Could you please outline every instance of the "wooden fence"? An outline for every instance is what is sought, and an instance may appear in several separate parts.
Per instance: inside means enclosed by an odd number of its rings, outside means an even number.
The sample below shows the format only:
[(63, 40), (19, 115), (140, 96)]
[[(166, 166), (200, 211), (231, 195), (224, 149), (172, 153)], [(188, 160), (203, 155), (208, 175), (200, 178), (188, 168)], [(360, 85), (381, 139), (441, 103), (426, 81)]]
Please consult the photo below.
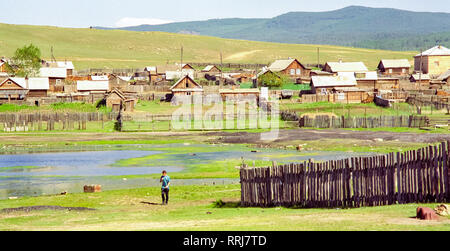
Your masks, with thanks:
[(8, 132), (38, 131), (70, 130), (87, 130), (87, 122), (102, 122), (102, 127), (104, 122), (115, 120), (118, 114), (110, 113), (107, 114), (95, 112), (88, 112), (84, 113), (0, 113), (0, 127), (3, 127), (3, 131)]
[(269, 207), (276, 206), (321, 208), (381, 206), (385, 205), (415, 203), (444, 203), (450, 201), (449, 164), (449, 145), (446, 141), (438, 146), (433, 146), (401, 153), (392, 153), (384, 155), (368, 157), (360, 157), (317, 163), (311, 161), (302, 163), (260, 168), (249, 168), (245, 166), (240, 169), (241, 191), (241, 205), (246, 206)]
[(300, 127), (321, 128), (374, 128), (397, 127), (402, 127), (417, 128), (429, 126), (428, 125), (429, 120), (428, 117), (422, 116), (390, 116), (368, 117), (346, 117), (344, 116), (336, 117), (325, 115), (312, 117), (306, 116), (301, 118), (299, 123)]

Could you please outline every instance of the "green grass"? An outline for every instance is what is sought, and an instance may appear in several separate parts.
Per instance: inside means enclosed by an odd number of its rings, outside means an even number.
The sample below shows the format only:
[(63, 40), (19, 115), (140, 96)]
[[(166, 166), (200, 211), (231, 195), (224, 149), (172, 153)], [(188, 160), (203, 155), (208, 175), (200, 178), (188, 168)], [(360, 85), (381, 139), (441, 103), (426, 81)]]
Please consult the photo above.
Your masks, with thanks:
[(25, 105), (9, 104), (0, 104), (0, 112), (97, 112), (106, 113), (111, 112), (111, 108), (103, 107), (97, 108), (95, 104), (81, 103), (67, 103), (59, 102), (61, 103), (56, 103), (49, 105), (43, 105), (38, 107), (36, 106)]
[[(140, 68), (150, 65), (165, 65), (167, 61), (173, 63), (179, 61), (179, 53), (180, 45), (184, 46), (184, 61), (189, 62), (219, 62), (219, 54), (223, 53), (223, 63), (261, 63), (268, 64), (276, 59), (292, 57), (298, 58), (303, 64), (316, 63), (318, 45), (307, 45), (272, 43), (225, 39), (203, 36), (157, 32), (132, 32), (128, 31), (63, 28), (40, 26), (0, 24), (0, 34), (1, 40), (0, 55), (11, 57), (16, 49), (32, 43), (41, 49), (43, 58), (51, 59), (51, 46), (53, 47), (54, 55), (58, 60), (70, 60), (74, 62), (76, 69), (95, 68)], [(335, 61), (341, 59), (345, 61), (364, 61), (370, 69), (375, 69), (381, 58), (404, 58), (411, 59), (418, 52), (402, 52), (362, 49), (347, 47), (320, 45), (322, 61)]]
[(309, 114), (314, 113), (331, 113), (340, 116), (383, 116), (412, 115), (413, 111), (409, 105), (405, 103), (396, 104), (394, 108), (385, 108), (379, 107), (372, 103), (368, 104), (342, 104), (326, 102), (306, 103), (301, 103), (290, 101), (283, 101), (280, 105), (280, 110), (285, 110), (296, 111), (300, 115), (307, 113)]
[(450, 217), (442, 217), (441, 221), (435, 222), (430, 222), (413, 219), (417, 206), (425, 206), (434, 208), (437, 204), (428, 204), (422, 205), (414, 204), (367, 208), (345, 209), (303, 209), (281, 208), (247, 208), (239, 207), (240, 191), (240, 185), (223, 185), (219, 186), (172, 186), (170, 204), (166, 206), (157, 205), (160, 201), (160, 190), (156, 188), (147, 188), (112, 191), (93, 194), (71, 194), (64, 196), (49, 196), (20, 198), (16, 200), (0, 200), (0, 209), (42, 205), (51, 205), (69, 207), (85, 207), (98, 209), (94, 211), (79, 212), (73, 211), (39, 211), (27, 213), (20, 212), (12, 213), (0, 213), (0, 230), (132, 230), (174, 230), (179, 231), (194, 230), (227, 231), (236, 230), (240, 231), (283, 230), (311, 230), (332, 231), (341, 230), (345, 231), (356, 230), (385, 230), (389, 231), (408, 230), (416, 231), (427, 230), (450, 230)]

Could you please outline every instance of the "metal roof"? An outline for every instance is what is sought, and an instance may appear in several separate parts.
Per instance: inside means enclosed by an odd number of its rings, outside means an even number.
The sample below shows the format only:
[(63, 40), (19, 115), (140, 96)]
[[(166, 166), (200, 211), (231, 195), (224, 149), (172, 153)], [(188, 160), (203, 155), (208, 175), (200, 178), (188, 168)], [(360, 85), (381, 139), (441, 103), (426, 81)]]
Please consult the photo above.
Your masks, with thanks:
[(217, 66), (214, 65), (209, 65), (207, 66), (201, 71), (206, 72), (212, 71), (211, 70), (215, 67)]
[(33, 90), (49, 90), (49, 78), (29, 78), (28, 81), (28, 89)]
[(80, 91), (108, 91), (109, 89), (109, 81), (77, 81), (77, 90)]
[(313, 76), (311, 77), (312, 81), (312, 85), (315, 87), (325, 87), (346, 86), (357, 86), (356, 77), (355, 79), (354, 75), (349, 74), (345, 74), (347, 75), (335, 76)]
[(67, 69), (65, 68), (59, 68), (47, 67), (44, 67), (40, 68), (40, 77), (44, 77), (59, 78), (67, 78)]
[(450, 77), (450, 68), (449, 70), (439, 76), (438, 79), (439, 80), (441, 81), (446, 80)]
[(7, 79), (5, 79), (7, 80), (3, 82), (7, 82), (6, 81), (9, 79), (16, 83), (23, 88), (26, 88), (26, 83), (25, 78), (13, 77)]
[(406, 59), (384, 59), (382, 60), (381, 61), (381, 65), (382, 63), (385, 68), (410, 68), (411, 66), (410, 62)]
[(332, 72), (364, 72), (368, 71), (368, 69), (363, 62), (327, 62), (327, 64), (331, 69)]
[(416, 80), (420, 80), (418, 79), (425, 80), (431, 80), (430, 76), (427, 74), (414, 74), (410, 76)]
[(429, 56), (450, 56), (450, 49), (447, 48), (443, 46), (439, 45), (438, 45), (420, 54), (420, 53), (414, 57)]

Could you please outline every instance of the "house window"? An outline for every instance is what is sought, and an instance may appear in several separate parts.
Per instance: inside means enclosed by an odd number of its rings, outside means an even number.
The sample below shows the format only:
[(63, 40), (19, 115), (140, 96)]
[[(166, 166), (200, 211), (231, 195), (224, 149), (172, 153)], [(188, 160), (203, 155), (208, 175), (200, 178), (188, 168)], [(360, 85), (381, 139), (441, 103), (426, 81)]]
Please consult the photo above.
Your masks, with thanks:
[(61, 79), (56, 79), (56, 84), (61, 84)]
[(406, 69), (404, 67), (402, 70), (402, 73), (406, 73)]
[(297, 75), (301, 75), (301, 69), (297, 69), (296, 72)]
[(8, 85), (12, 85), (12, 82), (10, 81), (7, 82)]
[(290, 71), (290, 75), (295, 75), (295, 69), (291, 69)]
[(393, 69), (389, 69), (389, 73), (393, 73)]
[(193, 94), (191, 92), (187, 92), (186, 94), (187, 96), (191, 96)]

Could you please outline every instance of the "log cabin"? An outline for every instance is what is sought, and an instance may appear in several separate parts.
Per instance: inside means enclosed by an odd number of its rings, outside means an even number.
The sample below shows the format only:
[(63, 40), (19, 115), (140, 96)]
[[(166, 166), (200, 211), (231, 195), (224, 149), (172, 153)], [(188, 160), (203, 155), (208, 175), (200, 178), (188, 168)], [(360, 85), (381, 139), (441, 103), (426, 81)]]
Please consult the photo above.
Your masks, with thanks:
[(120, 110), (121, 104), (122, 104), (123, 111), (128, 112), (133, 112), (137, 101), (135, 94), (131, 95), (132, 94), (127, 94), (117, 89), (112, 89), (114, 90), (110, 92), (105, 95), (105, 100), (106, 106), (112, 108), (112, 111), (117, 112), (121, 111)]
[(430, 84), (431, 80), (430, 75), (428, 74), (423, 74), (417, 73), (419, 74), (412, 74), (410, 78), (410, 82), (415, 83), (417, 83), (425, 85)]
[(308, 68), (301, 64), (299, 60), (295, 59), (286, 59), (284, 60), (277, 60), (270, 65), (267, 69), (274, 73), (280, 73), (285, 75), (291, 78), (296, 80), (298, 79), (309, 80), (311, 71), (312, 70)]
[(67, 69), (63, 68), (46, 67), (42, 67), (41, 69), (40, 67), (40, 77), (49, 78), (50, 89), (48, 90), (51, 92), (57, 92), (62, 88), (57, 88), (64, 85), (64, 82), (67, 78)]
[(209, 65), (205, 67), (202, 71), (202, 73), (216, 74), (220, 74), (222, 72), (217, 66), (213, 65)]
[(334, 76), (313, 76), (311, 79), (311, 93), (316, 94), (326, 94), (333, 93), (333, 89), (343, 87), (356, 87), (357, 83), (356, 79), (353, 74), (344, 74), (346, 75)]
[(379, 73), (386, 76), (406, 76), (410, 74), (410, 71), (411, 65), (407, 59), (385, 59), (381, 60), (377, 68)]

